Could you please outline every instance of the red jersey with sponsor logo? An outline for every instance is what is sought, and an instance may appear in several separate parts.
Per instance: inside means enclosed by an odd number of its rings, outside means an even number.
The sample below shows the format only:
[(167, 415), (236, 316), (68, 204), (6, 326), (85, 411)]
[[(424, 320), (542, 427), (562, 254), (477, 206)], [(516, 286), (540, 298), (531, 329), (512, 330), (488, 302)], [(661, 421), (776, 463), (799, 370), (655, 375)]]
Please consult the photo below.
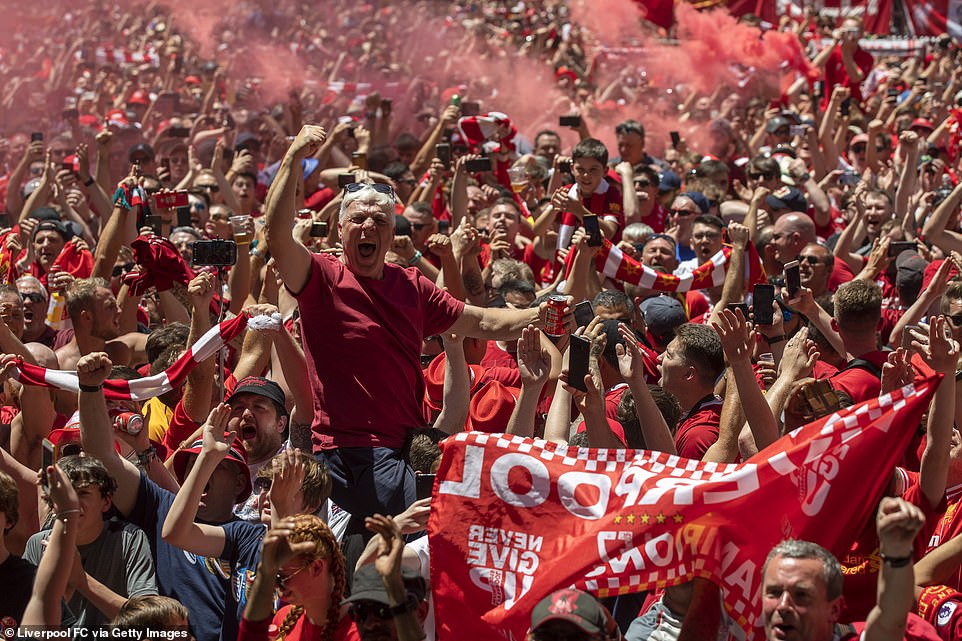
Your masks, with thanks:
[[(962, 533), (962, 489), (962, 485), (957, 485), (946, 490), (946, 500), (947, 504), (944, 512), (938, 516), (934, 529), (927, 543), (926, 552), (927, 553)], [(962, 589), (962, 567), (958, 567), (949, 580), (944, 583), (956, 590)]]

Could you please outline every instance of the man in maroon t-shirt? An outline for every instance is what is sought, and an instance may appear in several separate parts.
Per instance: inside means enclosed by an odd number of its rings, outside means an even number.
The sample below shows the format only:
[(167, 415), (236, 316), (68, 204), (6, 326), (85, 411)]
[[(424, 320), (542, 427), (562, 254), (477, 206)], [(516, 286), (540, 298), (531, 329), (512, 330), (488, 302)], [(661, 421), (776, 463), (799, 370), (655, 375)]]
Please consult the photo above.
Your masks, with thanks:
[(849, 358), (848, 364), (829, 379), (835, 389), (846, 392), (856, 404), (878, 396), (881, 388), (881, 369), (887, 358), (887, 353), (878, 349), (878, 326), (881, 315), (882, 294), (880, 289), (874, 282), (858, 279), (841, 285), (835, 295), (835, 314), (832, 324), (842, 339)]
[(722, 402), (714, 393), (715, 382), (725, 369), (723, 348), (718, 334), (709, 326), (687, 323), (675, 329), (676, 336), (657, 360), (661, 378), (658, 385), (676, 396), (684, 412), (675, 433), (675, 443), (677, 454), (681, 457), (700, 460), (707, 450), (718, 438)]
[(313, 450), (331, 469), (334, 501), (360, 520), (374, 513), (397, 514), (415, 500), (414, 473), (402, 458), (401, 449), (410, 430), (425, 425), (420, 405), (425, 385), (419, 361), (423, 337), (449, 331), (463, 336), (507, 340), (518, 338), (524, 326), (541, 323), (540, 309), (480, 308), (463, 304), (414, 271), (384, 262), (393, 241), (395, 196), (388, 186), (355, 183), (346, 187), (339, 217), (343, 251), (339, 258), (329, 254), (314, 254), (293, 239), (294, 201), (299, 180), (293, 169), (320, 146), (326, 135), (320, 126), (304, 125), (282, 161), (265, 206), (267, 243), (286, 287), (297, 297), (301, 314), (304, 347), (314, 399)]

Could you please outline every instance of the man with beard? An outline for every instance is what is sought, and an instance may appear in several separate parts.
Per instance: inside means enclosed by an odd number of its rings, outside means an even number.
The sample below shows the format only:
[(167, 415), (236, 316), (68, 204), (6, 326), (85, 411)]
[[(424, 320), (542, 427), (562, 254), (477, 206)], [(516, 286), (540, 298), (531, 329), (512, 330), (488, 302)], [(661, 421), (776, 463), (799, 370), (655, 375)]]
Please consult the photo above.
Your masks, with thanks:
[(62, 369), (73, 370), (82, 356), (94, 352), (106, 352), (115, 364), (130, 364), (131, 352), (126, 343), (116, 340), (120, 335), (120, 307), (106, 280), (98, 278), (74, 280), (67, 289), (65, 299), (67, 311), (72, 321), (74, 336), (68, 343), (55, 351)]

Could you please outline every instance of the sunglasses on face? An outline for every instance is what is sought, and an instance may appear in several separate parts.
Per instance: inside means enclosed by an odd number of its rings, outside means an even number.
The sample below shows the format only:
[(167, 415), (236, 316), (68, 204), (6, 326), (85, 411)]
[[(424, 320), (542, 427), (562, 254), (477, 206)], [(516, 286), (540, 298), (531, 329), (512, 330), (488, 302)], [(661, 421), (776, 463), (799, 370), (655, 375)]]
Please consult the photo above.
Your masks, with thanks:
[(25, 302), (41, 304), (46, 304), (47, 300), (45, 296), (38, 292), (29, 292), (21, 294)]
[(695, 212), (684, 210), (676, 209), (672, 209), (670, 212), (671, 215), (678, 216), (690, 216), (695, 215)]
[(766, 180), (773, 179), (776, 177), (772, 174), (766, 173), (749, 173), (749, 178), (753, 180)]
[(638, 180), (639, 181), (635, 181), (635, 187), (644, 189), (650, 187), (652, 183), (650, 181)]
[(430, 224), (420, 223), (411, 223), (410, 225), (413, 230), (418, 232), (426, 228), (430, 227)]
[(818, 257), (812, 256), (801, 256), (797, 257), (799, 262), (805, 262), (813, 266), (817, 266), (821, 262)]
[(866, 145), (863, 144), (853, 145), (852, 150), (855, 153), (864, 153), (866, 150)]
[(281, 592), (286, 591), (287, 583), (295, 576), (311, 565), (308, 563), (291, 573), (286, 575), (279, 573), (275, 576), (275, 585)]
[(351, 619), (357, 623), (363, 623), (372, 615), (381, 620), (392, 620), (394, 615), (390, 611), (390, 606), (384, 604), (373, 602), (359, 602), (351, 605), (348, 612)]
[(197, 185), (197, 189), (208, 190), (212, 192), (216, 193), (220, 191), (220, 187), (215, 184), (206, 184), (202, 185)]
[(950, 321), (954, 327), (962, 327), (962, 314), (956, 314), (954, 315), (947, 315), (947, 317)]

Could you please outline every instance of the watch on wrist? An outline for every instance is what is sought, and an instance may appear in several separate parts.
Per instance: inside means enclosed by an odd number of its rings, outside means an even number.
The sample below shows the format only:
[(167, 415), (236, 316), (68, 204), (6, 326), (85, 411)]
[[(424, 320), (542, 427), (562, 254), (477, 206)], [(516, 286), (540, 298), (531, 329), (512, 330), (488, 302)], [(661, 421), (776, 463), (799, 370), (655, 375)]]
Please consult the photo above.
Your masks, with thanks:
[(786, 340), (786, 336), (784, 334), (776, 336), (769, 337), (765, 337), (769, 345), (773, 345)]

